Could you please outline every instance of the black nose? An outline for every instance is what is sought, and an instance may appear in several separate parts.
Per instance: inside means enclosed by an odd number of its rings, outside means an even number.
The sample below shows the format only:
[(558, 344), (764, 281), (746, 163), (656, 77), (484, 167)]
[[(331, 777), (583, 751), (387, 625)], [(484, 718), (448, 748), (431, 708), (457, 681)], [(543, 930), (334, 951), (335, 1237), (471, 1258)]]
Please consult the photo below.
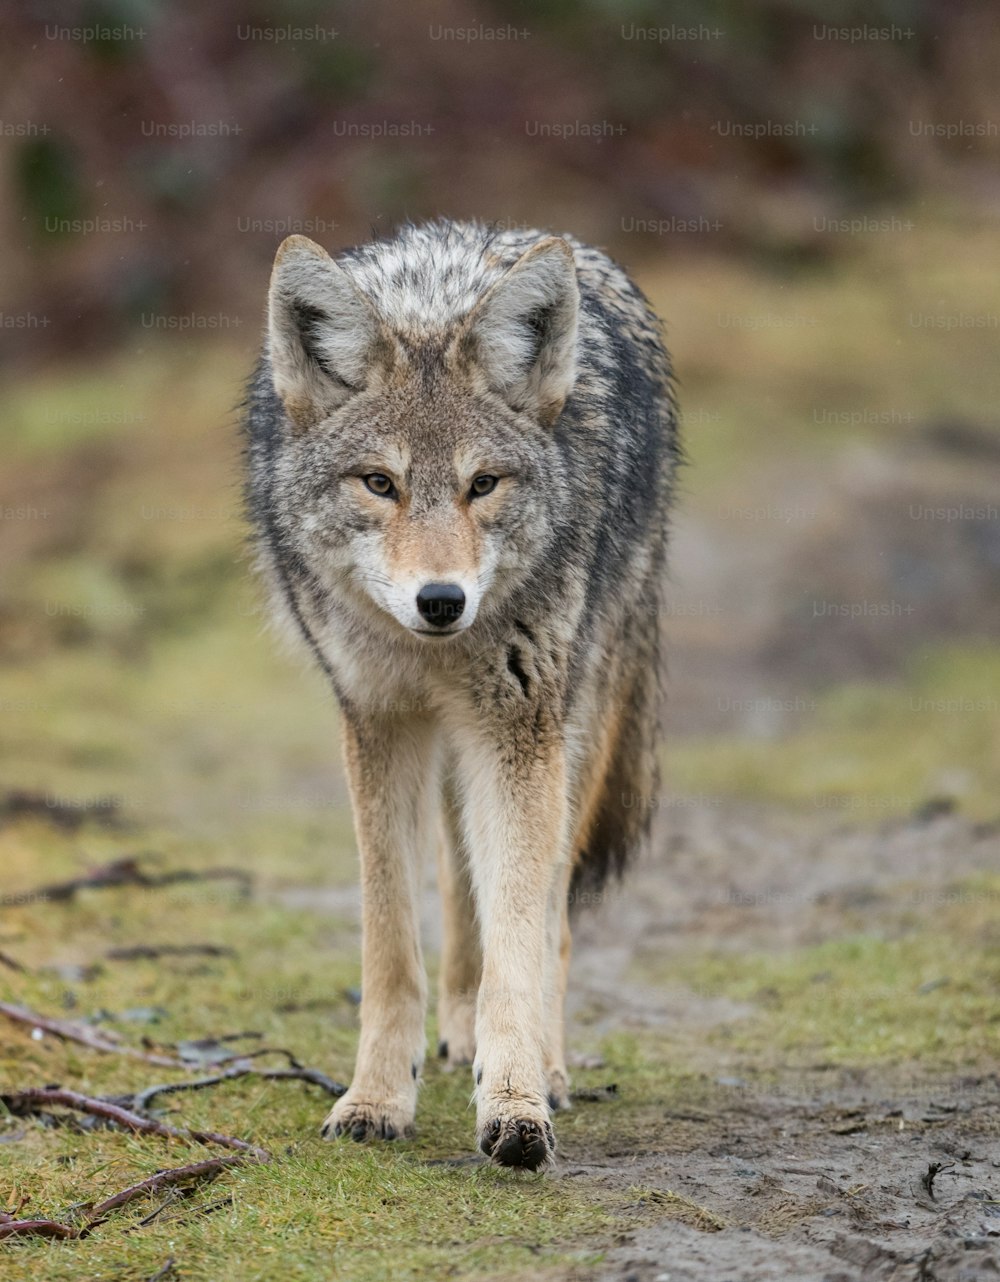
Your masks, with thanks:
[(461, 587), (455, 584), (439, 583), (425, 584), (418, 592), (416, 599), (418, 611), (425, 620), (435, 626), (443, 628), (455, 622), (462, 614), (465, 603), (465, 595)]

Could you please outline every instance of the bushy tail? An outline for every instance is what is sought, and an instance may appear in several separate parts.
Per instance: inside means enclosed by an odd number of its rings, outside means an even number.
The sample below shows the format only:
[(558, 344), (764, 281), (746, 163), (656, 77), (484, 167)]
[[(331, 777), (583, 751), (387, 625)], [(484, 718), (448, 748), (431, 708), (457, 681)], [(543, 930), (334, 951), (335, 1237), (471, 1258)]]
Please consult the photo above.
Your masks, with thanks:
[[(622, 710), (617, 735), (593, 817), (576, 856), (570, 888), (571, 909), (593, 901), (611, 876), (620, 877), (649, 834), (650, 818), (657, 805), (659, 780), (658, 758), (660, 687), (658, 672), (658, 646), (654, 634), (644, 648), (641, 663), (631, 671), (618, 696)], [(653, 634), (659, 629), (655, 617), (649, 621)]]

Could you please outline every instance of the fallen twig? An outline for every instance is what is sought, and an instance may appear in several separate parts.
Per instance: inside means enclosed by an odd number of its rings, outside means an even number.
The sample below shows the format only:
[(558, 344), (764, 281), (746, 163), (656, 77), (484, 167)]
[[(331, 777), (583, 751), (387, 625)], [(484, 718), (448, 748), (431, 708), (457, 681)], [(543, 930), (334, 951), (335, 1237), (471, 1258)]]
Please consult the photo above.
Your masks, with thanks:
[(174, 1257), (170, 1256), (165, 1262), (163, 1266), (152, 1275), (147, 1278), (145, 1282), (161, 1282), (173, 1274), (175, 1269), (175, 1262)]
[(207, 1216), (224, 1207), (232, 1207), (234, 1200), (232, 1193), (227, 1195), (212, 1202), (192, 1206), (186, 1214), (180, 1214), (172, 1218), (184, 1223), (196, 1216)]
[[(143, 1117), (112, 1102), (88, 1097), (72, 1091), (47, 1087), (0, 1094), (0, 1100), (13, 1114), (36, 1113), (46, 1105), (56, 1105), (104, 1118), (132, 1131), (177, 1139), (213, 1143), (237, 1151), (231, 1155), (213, 1157), (179, 1167), (164, 1169), (116, 1193), (90, 1208), (86, 1220), (78, 1225), (46, 1219), (15, 1219), (24, 1204), (23, 1200), (13, 1213), (0, 1212), (0, 1239), (18, 1236), (42, 1236), (63, 1239), (83, 1238), (104, 1223), (109, 1214), (143, 1195), (162, 1188), (217, 1176), (223, 1170), (249, 1160), (262, 1164), (270, 1163), (271, 1155), (267, 1150), (236, 1138), (213, 1132), (194, 1130), (184, 1132), (165, 1123)], [(165, 1277), (174, 1264), (169, 1260), (155, 1277)], [(141, 1223), (151, 1222), (164, 1208), (165, 1203)], [(226, 1198), (207, 1209), (226, 1204)]]
[(155, 1052), (142, 1050), (120, 1042), (115, 1035), (93, 1029), (88, 1026), (43, 1015), (24, 1007), (12, 1003), (0, 1002), (0, 1014), (12, 1020), (43, 1031), (64, 1040), (74, 1042), (102, 1052), (114, 1053), (140, 1059), (148, 1063), (162, 1067), (181, 1068), (187, 1067), (181, 1060)]
[(946, 1163), (930, 1162), (926, 1172), (921, 1178), (921, 1184), (931, 1200), (936, 1200), (934, 1190), (934, 1184), (938, 1175), (950, 1171), (955, 1166), (953, 1162)]
[(63, 1238), (77, 1236), (71, 1226), (43, 1218), (16, 1218), (30, 1199), (24, 1196), (12, 1212), (0, 1212), (0, 1238), (16, 1236), (42, 1236)]
[[(234, 1200), (232, 1194), (228, 1194), (212, 1202), (191, 1205), (186, 1212), (182, 1209), (167, 1218), (172, 1223), (184, 1224), (194, 1217), (207, 1216), (222, 1208), (232, 1206)], [(168, 1210), (194, 1193), (194, 1188), (181, 1191), (178, 1197), (173, 1187), (165, 1199), (149, 1214), (127, 1228), (126, 1233), (136, 1232), (152, 1223)]]
[(122, 961), (150, 960), (168, 956), (190, 956), (231, 957), (236, 955), (234, 948), (209, 943), (177, 945), (166, 944), (160, 945), (139, 945), (110, 949), (105, 954), (106, 959)]
[(85, 804), (59, 799), (53, 796), (24, 790), (10, 790), (0, 798), (0, 819), (15, 819), (22, 816), (41, 817), (68, 831), (74, 831), (93, 820), (108, 828), (123, 827), (117, 798), (111, 797), (100, 798)]
[(73, 1226), (46, 1219), (32, 1219), (18, 1220), (6, 1219), (0, 1220), (0, 1239), (16, 1236), (39, 1236), (65, 1239), (79, 1237), (79, 1230)]
[(163, 1170), (117, 1193), (92, 1208), (89, 1227), (95, 1227), (98, 1220), (109, 1212), (123, 1206), (146, 1193), (192, 1180), (198, 1180), (218, 1175), (222, 1170), (246, 1160), (242, 1154), (229, 1157), (217, 1157), (180, 1167)]
[(158, 874), (147, 873), (140, 865), (140, 861), (151, 858), (147, 853), (119, 858), (98, 866), (87, 873), (67, 881), (42, 886), (30, 891), (19, 893), (16, 898), (11, 898), (11, 903), (58, 902), (70, 900), (82, 889), (100, 889), (112, 887), (133, 886), (156, 888), (183, 882), (230, 879), (241, 883), (244, 896), (250, 893), (252, 878), (244, 869), (221, 867), (200, 870), (180, 869)]
[(38, 1111), (48, 1106), (62, 1107), (87, 1114), (104, 1118), (134, 1132), (157, 1135), (180, 1140), (195, 1140), (236, 1150), (263, 1163), (270, 1162), (270, 1154), (264, 1149), (237, 1138), (210, 1131), (190, 1130), (185, 1132), (166, 1123), (139, 1115), (121, 1105), (60, 1088), (44, 1087), (4, 1093), (0, 1093), (0, 1101), (14, 1114), (21, 1115)]
[(0, 949), (0, 964), (8, 968), (17, 972), (26, 973), (28, 968), (5, 952)]
[(136, 1223), (128, 1228), (125, 1232), (133, 1232), (147, 1226), (155, 1221), (166, 1209), (177, 1201), (177, 1197), (175, 1189), (171, 1188), (166, 1198), (151, 1212)]
[(192, 1080), (153, 1086), (129, 1096), (115, 1098), (129, 1101), (126, 1106), (141, 1112), (147, 1109), (153, 1099), (160, 1095), (207, 1088), (229, 1081), (251, 1076), (266, 1080), (299, 1080), (318, 1086), (332, 1096), (338, 1097), (346, 1093), (347, 1087), (318, 1071), (297, 1065), (289, 1068), (266, 1069), (253, 1067), (243, 1063), (237, 1063), (217, 1074)]

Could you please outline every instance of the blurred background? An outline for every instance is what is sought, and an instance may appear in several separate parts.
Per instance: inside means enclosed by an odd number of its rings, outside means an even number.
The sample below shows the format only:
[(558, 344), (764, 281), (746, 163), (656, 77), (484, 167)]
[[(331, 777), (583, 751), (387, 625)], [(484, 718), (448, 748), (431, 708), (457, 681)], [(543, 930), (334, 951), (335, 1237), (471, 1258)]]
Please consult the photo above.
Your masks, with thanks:
[(86, 806), (113, 804), (193, 831), (206, 826), (344, 824), (330, 700), (318, 677), (283, 658), (266, 635), (244, 548), (236, 404), (258, 344), (270, 260), (284, 235), (302, 231), (333, 251), (409, 220), (442, 215), (570, 231), (607, 249), (634, 273), (664, 318), (677, 367), (688, 457), (676, 523), (667, 636), (670, 678), (665, 809), (741, 796), (866, 820), (955, 807), (983, 821), (995, 817), (1000, 758), (1000, 463), (997, 271), (1000, 29), (988, 0), (884, 0), (865, 6), (814, 0), (659, 5), (633, 0), (241, 5), (111, 1), (8, 7), (0, 56), (3, 450), (0, 496), (0, 715), (8, 785)]

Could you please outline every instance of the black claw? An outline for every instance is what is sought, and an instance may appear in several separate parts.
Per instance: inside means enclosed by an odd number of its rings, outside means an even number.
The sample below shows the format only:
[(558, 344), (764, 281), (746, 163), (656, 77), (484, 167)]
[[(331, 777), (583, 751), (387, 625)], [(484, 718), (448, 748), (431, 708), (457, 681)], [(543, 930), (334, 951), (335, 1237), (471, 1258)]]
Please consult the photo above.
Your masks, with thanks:
[(499, 1165), (532, 1170), (536, 1170), (548, 1160), (554, 1151), (554, 1138), (551, 1126), (547, 1122), (542, 1126), (535, 1122), (523, 1119), (509, 1125), (506, 1131), (499, 1119), (494, 1119), (485, 1130), (479, 1147)]
[(480, 1145), (481, 1150), (488, 1156), (491, 1156), (501, 1133), (502, 1125), (500, 1119), (495, 1119), (488, 1124), (483, 1136)]
[[(390, 1141), (397, 1139), (400, 1135), (408, 1133), (404, 1127), (402, 1131), (386, 1119), (373, 1119), (366, 1117), (356, 1117), (343, 1123), (338, 1122), (332, 1127), (332, 1132), (336, 1137), (347, 1136), (356, 1143), (362, 1143), (374, 1139)], [(325, 1124), (322, 1132), (324, 1136), (330, 1133), (330, 1125)]]

